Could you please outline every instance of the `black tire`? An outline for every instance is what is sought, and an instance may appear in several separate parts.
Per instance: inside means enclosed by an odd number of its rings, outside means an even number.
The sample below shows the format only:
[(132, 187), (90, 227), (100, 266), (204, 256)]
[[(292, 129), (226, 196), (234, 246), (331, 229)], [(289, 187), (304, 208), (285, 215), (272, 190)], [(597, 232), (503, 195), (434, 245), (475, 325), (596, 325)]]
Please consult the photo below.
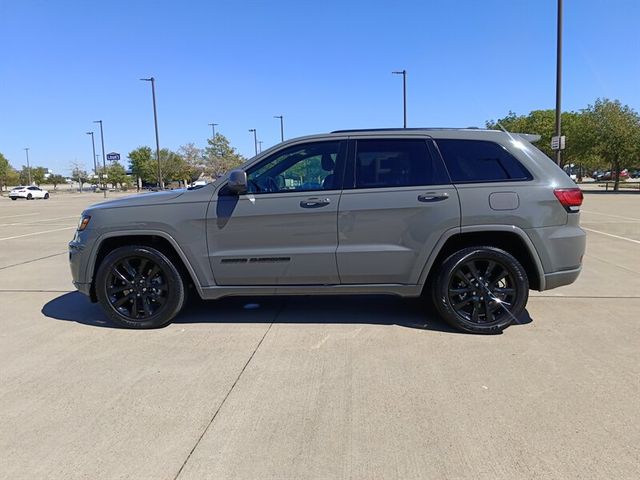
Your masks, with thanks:
[(44, 199), (49, 199), (49, 195), (47, 192), (44, 196)]
[(26, 198), (28, 200), (32, 200), (33, 198), (31, 193), (29, 193)]
[(13, 201), (17, 200), (17, 197), (10, 197), (12, 201), (13, 199)]
[(171, 322), (183, 307), (185, 300), (185, 289), (183, 280), (178, 270), (171, 260), (161, 252), (151, 247), (134, 245), (117, 248), (107, 255), (99, 266), (95, 279), (95, 288), (97, 299), (110, 319), (119, 326), (138, 329), (160, 328)]
[(512, 255), (500, 249), (487, 246), (477, 246), (463, 249), (453, 254), (444, 261), (433, 285), (433, 302), (439, 314), (453, 327), (466, 332), (485, 334), (495, 334), (500, 333), (522, 314), (528, 300), (529, 282), (524, 268)]

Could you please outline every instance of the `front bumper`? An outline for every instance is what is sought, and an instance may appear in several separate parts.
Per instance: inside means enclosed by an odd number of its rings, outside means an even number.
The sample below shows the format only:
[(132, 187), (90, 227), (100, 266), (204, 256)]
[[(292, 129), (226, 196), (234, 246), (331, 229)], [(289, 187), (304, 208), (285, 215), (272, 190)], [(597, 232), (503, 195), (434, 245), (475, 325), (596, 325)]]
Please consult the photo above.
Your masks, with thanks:
[(92, 279), (87, 277), (87, 267), (90, 250), (87, 240), (88, 234), (86, 230), (82, 232), (76, 232), (74, 239), (68, 245), (69, 264), (72, 276), (72, 280), (75, 287), (78, 291), (90, 297)]

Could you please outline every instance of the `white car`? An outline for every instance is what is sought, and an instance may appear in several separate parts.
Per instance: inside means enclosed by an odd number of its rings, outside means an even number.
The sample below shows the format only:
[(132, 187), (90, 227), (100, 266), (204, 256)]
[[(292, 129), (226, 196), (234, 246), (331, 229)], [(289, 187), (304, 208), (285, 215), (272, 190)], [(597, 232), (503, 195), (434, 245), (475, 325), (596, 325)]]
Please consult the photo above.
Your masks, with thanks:
[(36, 186), (18, 186), (11, 190), (8, 197), (12, 200), (16, 200), (18, 198), (24, 198), (30, 200), (38, 198), (43, 199), (49, 199), (49, 194), (47, 190), (43, 190)]

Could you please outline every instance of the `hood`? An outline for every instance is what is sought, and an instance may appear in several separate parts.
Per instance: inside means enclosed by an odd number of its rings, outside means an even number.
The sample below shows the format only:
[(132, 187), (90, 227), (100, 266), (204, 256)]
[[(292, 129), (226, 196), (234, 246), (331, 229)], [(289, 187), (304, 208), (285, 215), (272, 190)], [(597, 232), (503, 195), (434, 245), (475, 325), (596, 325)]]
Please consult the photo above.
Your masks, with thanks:
[(138, 194), (107, 201), (92, 205), (90, 209), (104, 209), (136, 206), (157, 205), (174, 199), (179, 197), (187, 191), (184, 189), (177, 189), (175, 190)]

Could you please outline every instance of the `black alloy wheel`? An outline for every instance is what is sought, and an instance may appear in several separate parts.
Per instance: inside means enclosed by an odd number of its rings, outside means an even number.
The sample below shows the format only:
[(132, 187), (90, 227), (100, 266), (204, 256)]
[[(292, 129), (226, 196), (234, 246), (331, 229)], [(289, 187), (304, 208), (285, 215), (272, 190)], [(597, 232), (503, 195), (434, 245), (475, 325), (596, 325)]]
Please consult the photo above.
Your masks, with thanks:
[(498, 333), (515, 321), (524, 309), (528, 296), (529, 285), (525, 270), (514, 257), (505, 251), (492, 247), (472, 247), (456, 252), (444, 262), (435, 284), (434, 295), (434, 303), (439, 312), (452, 326), (465, 331), (476, 333)]
[(182, 279), (176, 267), (162, 252), (146, 246), (126, 246), (114, 250), (102, 262), (96, 276), (96, 294), (105, 311), (113, 321), (122, 326), (133, 328), (156, 328), (166, 325), (178, 314), (184, 302), (185, 293)]

